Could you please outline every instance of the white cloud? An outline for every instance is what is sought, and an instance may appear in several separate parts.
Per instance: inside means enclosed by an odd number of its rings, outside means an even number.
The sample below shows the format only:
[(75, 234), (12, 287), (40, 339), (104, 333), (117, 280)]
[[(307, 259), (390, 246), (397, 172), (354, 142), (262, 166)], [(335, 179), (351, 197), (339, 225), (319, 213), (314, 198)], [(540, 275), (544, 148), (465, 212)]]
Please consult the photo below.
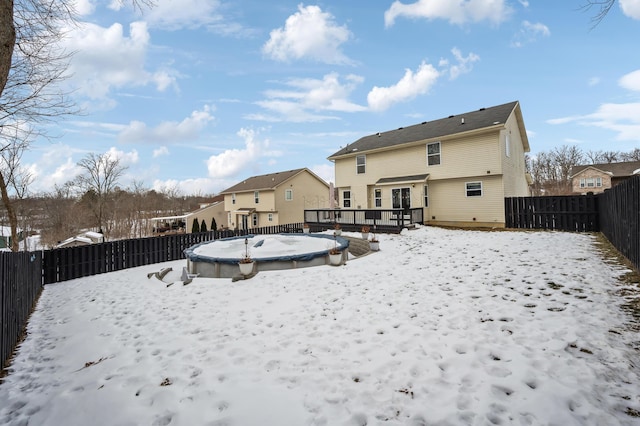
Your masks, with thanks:
[(640, 70), (637, 70), (627, 74), (620, 78), (619, 83), (620, 86), (628, 90), (636, 91), (640, 91)]
[(197, 178), (193, 179), (186, 179), (178, 181), (174, 179), (162, 180), (153, 180), (152, 189), (158, 192), (177, 190), (178, 194), (187, 196), (192, 195), (198, 195), (202, 196), (216, 193), (223, 189), (232, 185), (233, 184), (223, 180), (216, 180), (208, 178)]
[(135, 149), (129, 152), (122, 151), (112, 146), (105, 154), (112, 160), (119, 160), (121, 166), (127, 167), (138, 163), (139, 159), (138, 153)]
[(228, 149), (220, 154), (211, 156), (207, 161), (207, 165), (209, 177), (216, 179), (224, 179), (235, 175), (251, 166), (255, 162), (267, 151), (269, 144), (269, 140), (257, 140), (258, 132), (251, 129), (241, 128), (237, 135), (244, 139), (245, 149)]
[(619, 104), (607, 103), (600, 106), (596, 112), (590, 114), (579, 116), (572, 116), (548, 120), (548, 124), (561, 124), (576, 123), (583, 126), (591, 126), (613, 131), (617, 134), (616, 139), (622, 141), (640, 141), (640, 103), (633, 103)]
[(152, 157), (155, 158), (162, 156), (170, 155), (169, 154), (169, 149), (165, 146), (160, 146), (162, 147), (153, 150), (153, 152)]
[(237, 33), (242, 31), (242, 27), (236, 23), (230, 22), (228, 18), (224, 16), (219, 12), (220, 8), (220, 0), (183, 0), (179, 1), (171, 0), (159, 0), (154, 2), (154, 6), (145, 11), (142, 17), (152, 27), (172, 31), (186, 28), (193, 29), (201, 27), (206, 27), (214, 32), (228, 34)]
[(335, 167), (331, 164), (324, 164), (320, 165), (315, 165), (310, 167), (311, 171), (328, 183), (335, 182)]
[(548, 37), (552, 34), (549, 29), (545, 24), (541, 23), (532, 23), (526, 20), (522, 22), (520, 30), (513, 38), (512, 43), (511, 42), (512, 47), (521, 47), (528, 43), (532, 43), (538, 40), (539, 37)]
[(144, 86), (150, 84), (155, 84), (157, 90), (163, 91), (172, 86), (176, 86), (176, 73), (170, 69), (159, 69), (155, 71), (149, 71), (145, 69), (145, 57), (150, 44), (150, 36), (145, 22), (135, 22), (130, 24), (128, 37), (124, 35), (122, 25), (116, 23), (107, 28), (90, 23), (80, 23), (76, 26), (68, 29), (70, 36), (66, 41), (66, 49), (76, 52), (69, 66), (70, 81), (77, 89), (77, 93), (93, 99), (105, 98), (113, 88), (121, 88), (127, 86)]
[(356, 75), (347, 75), (342, 81), (337, 73), (326, 74), (322, 79), (291, 79), (285, 82), (287, 88), (283, 90), (269, 90), (265, 92), (266, 99), (255, 103), (268, 111), (272, 115), (251, 115), (246, 118), (269, 121), (284, 121), (297, 122), (320, 121), (336, 118), (321, 112), (352, 112), (365, 111), (366, 107), (350, 102), (349, 97), (358, 85), (362, 83), (363, 78)]
[(75, 13), (80, 16), (86, 16), (91, 14), (95, 11), (95, 6), (91, 0), (75, 0), (72, 2), (72, 6)]
[(65, 162), (57, 166), (52, 173), (45, 177), (47, 185), (51, 185), (51, 188), (57, 185), (62, 185), (67, 182), (71, 180), (81, 172), (80, 168), (77, 165), (72, 159), (71, 157), (67, 157)]
[(312, 5), (304, 7), (301, 3), (298, 7), (298, 12), (288, 17), (286, 21), (285, 26), (271, 31), (270, 38), (262, 48), (263, 53), (275, 60), (286, 62), (305, 58), (329, 64), (352, 64), (351, 60), (344, 55), (340, 48), (342, 44), (349, 40), (351, 33), (346, 26), (340, 26), (335, 23), (334, 18), (330, 13), (324, 12), (317, 6)]
[(397, 84), (387, 87), (381, 87), (375, 86), (368, 94), (367, 99), (370, 109), (374, 111), (383, 111), (389, 108), (393, 104), (410, 100), (419, 95), (427, 93), (441, 75), (431, 64), (428, 64), (423, 61), (415, 73), (411, 69), (406, 69), (405, 74)]
[(634, 19), (640, 20), (640, 0), (620, 0), (619, 3), (622, 10), (625, 15)]
[(468, 22), (472, 22), (489, 21), (495, 23), (499, 23), (507, 19), (511, 11), (505, 0), (471, 0), (463, 1), (441, 0), (419, 0), (411, 4), (405, 4), (396, 0), (384, 14), (385, 22), (385, 26), (389, 27), (393, 25), (397, 17), (436, 19), (443, 19), (448, 21), (453, 24), (464, 24)]
[(469, 73), (472, 69), (472, 64), (480, 60), (479, 56), (473, 53), (469, 53), (466, 57), (463, 57), (459, 49), (453, 48), (451, 52), (456, 60), (457, 64), (450, 66), (449, 71), (450, 79), (453, 80), (463, 74)]
[(145, 123), (138, 121), (131, 121), (121, 132), (118, 137), (120, 142), (155, 142), (176, 143), (196, 139), (202, 129), (206, 127), (215, 118), (211, 115), (212, 107), (205, 105), (202, 110), (193, 111), (190, 116), (179, 122), (169, 121), (163, 122), (154, 128), (147, 128)]

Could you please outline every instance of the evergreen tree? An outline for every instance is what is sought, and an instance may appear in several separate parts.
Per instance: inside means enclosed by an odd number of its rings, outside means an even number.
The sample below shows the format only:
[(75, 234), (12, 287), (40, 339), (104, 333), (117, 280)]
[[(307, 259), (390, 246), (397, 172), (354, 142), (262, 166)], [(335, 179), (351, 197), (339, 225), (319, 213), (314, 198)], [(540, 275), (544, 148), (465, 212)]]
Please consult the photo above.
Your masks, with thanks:
[(207, 232), (207, 226), (205, 220), (203, 219), (201, 223), (200, 230), (200, 232)]
[(194, 233), (199, 233), (200, 231), (199, 223), (197, 218), (194, 218), (191, 232)]
[(211, 230), (213, 231), (217, 230), (217, 224), (214, 217), (213, 219), (212, 217), (211, 226)]

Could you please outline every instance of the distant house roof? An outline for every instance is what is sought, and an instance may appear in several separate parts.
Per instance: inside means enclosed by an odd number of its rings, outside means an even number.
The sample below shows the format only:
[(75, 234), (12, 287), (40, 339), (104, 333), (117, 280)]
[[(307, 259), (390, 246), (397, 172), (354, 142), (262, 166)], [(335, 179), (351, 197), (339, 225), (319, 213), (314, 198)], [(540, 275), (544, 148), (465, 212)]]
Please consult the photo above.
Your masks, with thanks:
[(424, 140), (440, 138), (445, 136), (494, 127), (498, 128), (503, 126), (511, 114), (515, 109), (525, 150), (529, 152), (529, 145), (518, 101), (514, 101), (506, 104), (490, 107), (431, 121), (427, 121), (407, 127), (402, 127), (396, 130), (381, 132), (360, 138), (356, 142), (349, 144), (329, 157), (330, 160), (336, 157), (355, 154)]
[(585, 170), (589, 168), (595, 169), (608, 174), (614, 177), (626, 177), (640, 174), (640, 161), (634, 161), (632, 162), (627, 162), (609, 163), (573, 166), (571, 170), (571, 178), (572, 178)]
[(302, 172), (307, 171), (319, 180), (327, 185), (322, 179), (317, 176), (307, 168), (301, 168), (288, 171), (274, 173), (251, 177), (246, 179), (239, 183), (231, 187), (224, 190), (219, 194), (225, 194), (261, 190), (272, 190)]

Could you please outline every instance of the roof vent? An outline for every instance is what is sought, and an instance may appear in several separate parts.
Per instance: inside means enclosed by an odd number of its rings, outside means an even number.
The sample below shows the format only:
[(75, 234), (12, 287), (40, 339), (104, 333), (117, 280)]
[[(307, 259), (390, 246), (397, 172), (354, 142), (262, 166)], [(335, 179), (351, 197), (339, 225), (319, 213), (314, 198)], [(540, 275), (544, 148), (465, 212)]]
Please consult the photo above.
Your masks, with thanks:
[(378, 132), (375, 134), (379, 137), (382, 135), (380, 134), (382, 133)]
[(399, 127), (398, 130), (402, 130), (403, 128), (404, 127)]
[(454, 116), (455, 115), (451, 115), (447, 118), (453, 118)]
[(493, 122), (494, 125), (500, 124), (500, 122), (498, 121)]
[(484, 106), (483, 108), (480, 108), (479, 111), (484, 111), (485, 110)]
[(423, 125), (427, 123), (427, 121), (424, 121), (420, 124), (424, 124)]
[(465, 124), (465, 120), (463, 116), (461, 119), (461, 124)]

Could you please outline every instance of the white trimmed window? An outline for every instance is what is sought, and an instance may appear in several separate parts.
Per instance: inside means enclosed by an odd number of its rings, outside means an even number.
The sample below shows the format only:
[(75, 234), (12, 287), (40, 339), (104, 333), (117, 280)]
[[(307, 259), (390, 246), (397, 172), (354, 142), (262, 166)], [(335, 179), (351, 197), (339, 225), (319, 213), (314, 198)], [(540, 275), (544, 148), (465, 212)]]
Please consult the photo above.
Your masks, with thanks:
[(603, 178), (599, 177), (592, 178), (594, 177), (590, 178), (584, 178), (580, 179), (580, 186), (581, 188), (585, 188), (602, 187), (602, 179)]
[(286, 189), (285, 192), (285, 201), (292, 201), (293, 199), (293, 190), (291, 189)]
[(345, 190), (347, 191), (343, 191), (342, 196), (343, 194), (343, 207), (346, 208), (350, 208), (351, 206), (351, 191), (349, 190)]
[(237, 194), (233, 193), (231, 195), (232, 204), (236, 204), (236, 195)]
[(259, 191), (254, 191), (254, 199), (256, 204), (260, 203), (259, 202)]
[(505, 153), (506, 157), (510, 157), (510, 151), (511, 145), (510, 138), (509, 134), (506, 134), (505, 141)]
[(258, 223), (258, 216), (255, 212), (252, 216), (252, 223), (253, 227), (257, 227)]
[(274, 214), (270, 213), (268, 215), (268, 220), (269, 222), (273, 222), (273, 215)]
[(356, 156), (356, 164), (357, 174), (364, 174), (366, 171), (366, 156), (364, 155), (360, 155)]
[(429, 206), (428, 199), (428, 185), (424, 185), (424, 207), (428, 207)]
[(381, 208), (382, 206), (382, 193), (381, 189), (374, 189), (374, 204), (376, 208)]
[(482, 182), (478, 181), (479, 182), (469, 182), (465, 183), (466, 189), (466, 196), (469, 197), (482, 196)]
[(428, 166), (432, 166), (441, 164), (441, 142), (435, 142), (427, 144), (427, 162)]

